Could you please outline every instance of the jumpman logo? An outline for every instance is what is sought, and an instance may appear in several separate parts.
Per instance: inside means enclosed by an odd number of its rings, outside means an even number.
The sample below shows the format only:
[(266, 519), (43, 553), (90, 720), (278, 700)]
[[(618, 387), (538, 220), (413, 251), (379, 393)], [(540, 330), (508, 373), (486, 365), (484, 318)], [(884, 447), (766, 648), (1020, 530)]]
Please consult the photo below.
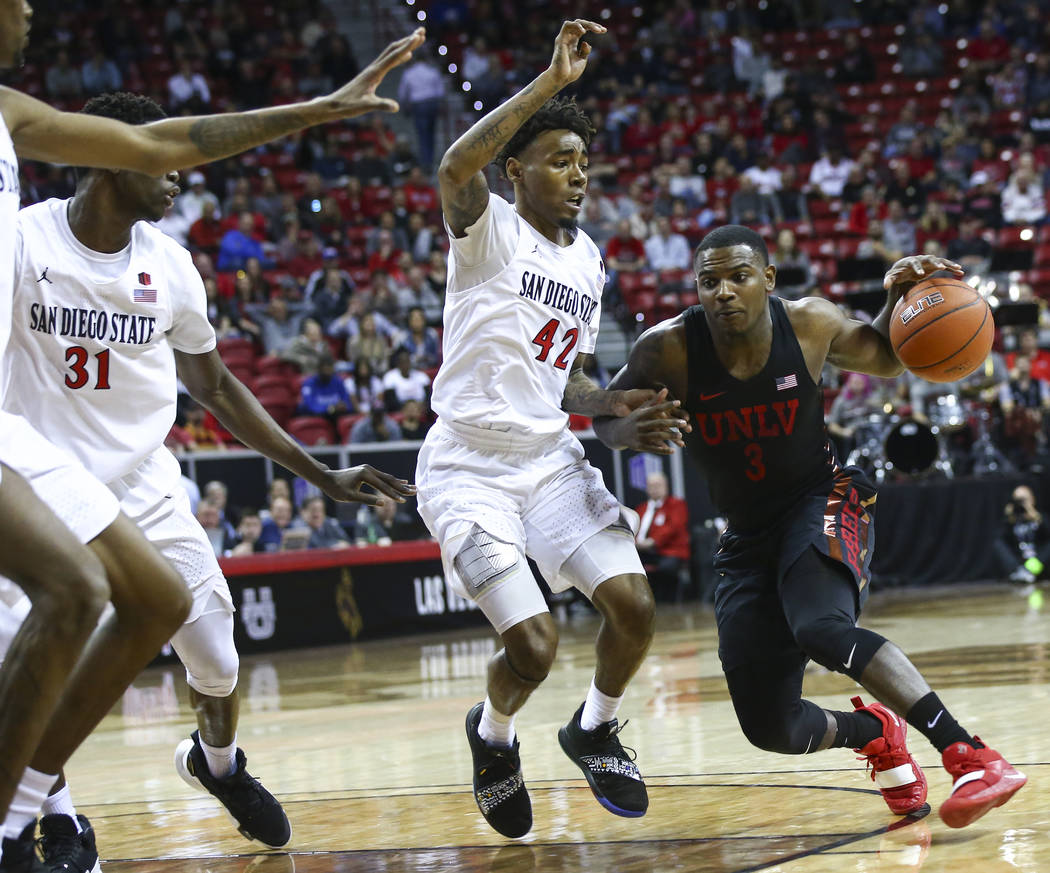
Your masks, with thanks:
[(45, 267), (40, 277), (36, 281), (38, 284), (45, 281), (50, 284), (54, 284), (47, 275), (49, 267)]

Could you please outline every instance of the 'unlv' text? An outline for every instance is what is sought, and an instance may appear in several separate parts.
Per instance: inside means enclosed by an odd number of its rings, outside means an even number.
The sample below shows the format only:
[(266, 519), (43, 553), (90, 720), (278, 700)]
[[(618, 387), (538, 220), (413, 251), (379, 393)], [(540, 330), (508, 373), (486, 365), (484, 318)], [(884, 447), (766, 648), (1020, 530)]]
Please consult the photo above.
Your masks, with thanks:
[(695, 414), (700, 436), (710, 445), (717, 445), (726, 442), (774, 437), (792, 434), (799, 404), (798, 398), (784, 401), (776, 401), (769, 405), (762, 404), (721, 412)]

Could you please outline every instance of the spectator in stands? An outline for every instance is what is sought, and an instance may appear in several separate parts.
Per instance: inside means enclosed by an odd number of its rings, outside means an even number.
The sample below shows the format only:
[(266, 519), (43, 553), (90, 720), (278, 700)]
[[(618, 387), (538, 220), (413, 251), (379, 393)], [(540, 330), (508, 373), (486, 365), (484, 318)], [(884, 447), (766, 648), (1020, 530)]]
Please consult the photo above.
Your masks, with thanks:
[(304, 299), (312, 307), (312, 315), (319, 323), (323, 331), (327, 334), (330, 324), (345, 312), (353, 290), (353, 282), (349, 275), (339, 267), (334, 257), (326, 260), (323, 268), (312, 275), (304, 291)]
[(738, 188), (731, 198), (729, 215), (732, 223), (753, 226), (772, 223), (774, 210), (773, 211), (771, 196), (759, 193), (751, 177), (742, 174), (738, 177), (739, 183)]
[(305, 73), (299, 79), (297, 84), (298, 90), (303, 96), (310, 97), (321, 96), (329, 93), (333, 90), (334, 84), (332, 78), (324, 72), (319, 59), (309, 60)]
[(317, 236), (308, 229), (301, 229), (298, 234), (295, 254), (286, 262), (285, 267), (288, 272), (297, 279), (304, 282), (317, 270), (323, 268), (324, 262), (323, 251)]
[(621, 219), (617, 225), (616, 235), (609, 241), (606, 251), (606, 263), (610, 271), (616, 274), (637, 272), (646, 268), (646, 254), (644, 244), (631, 231), (630, 222), (626, 219)]
[(259, 170), (261, 179), (259, 193), (252, 198), (252, 211), (262, 215), (266, 221), (272, 235), (276, 236), (281, 229), (280, 218), (284, 211), (282, 204), (282, 194), (278, 188), (275, 176), (264, 167)]
[(965, 205), (965, 213), (976, 217), (982, 226), (989, 228), (997, 228), (1001, 225), (1002, 217), (1001, 197), (994, 179), (985, 170), (979, 170), (972, 175)]
[(989, 266), (992, 253), (992, 245), (979, 234), (981, 223), (979, 217), (972, 214), (963, 215), (958, 227), (958, 236), (947, 245), (947, 258), (961, 264), (969, 273), (986, 274)]
[(213, 204), (216, 214), (221, 214), (220, 206), (218, 198), (206, 188), (206, 179), (203, 173), (199, 171), (191, 171), (186, 178), (190, 190), (181, 191), (175, 202), (175, 208), (190, 225), (201, 217), (203, 213), (203, 203), (208, 200)]
[(798, 184), (797, 169), (792, 165), (787, 165), (782, 169), (781, 188), (772, 195), (774, 210), (774, 217), (777, 222), (796, 222), (809, 220), (809, 212), (805, 195)]
[(81, 68), (81, 77), (84, 93), (89, 96), (122, 90), (123, 78), (117, 65), (105, 55), (100, 45), (94, 44), (89, 59), (84, 62)]
[(1024, 355), (1017, 355), (1009, 374), (1009, 381), (1001, 386), (998, 399), (1003, 416), (1004, 450), (1019, 469), (1027, 469), (1037, 452), (1045, 449), (1047, 440), (1045, 422), (1050, 411), (1050, 383), (1032, 376), (1032, 360)]
[(187, 241), (191, 248), (203, 251), (211, 255), (217, 255), (221, 241), (225, 233), (215, 206), (210, 200), (205, 200), (203, 204), (201, 217), (191, 224), (187, 236)]
[(278, 355), (287, 348), (299, 333), (304, 316), (302, 304), (292, 304), (280, 296), (275, 296), (257, 317), (264, 351), (266, 355)]
[(398, 271), (398, 263), (402, 250), (395, 245), (394, 232), (390, 229), (384, 228), (378, 232), (376, 246), (368, 257), (367, 266), (370, 272), (383, 271), (389, 274)]
[(993, 70), (1006, 60), (1009, 55), (1010, 47), (1009, 43), (1003, 35), (998, 32), (995, 21), (989, 17), (983, 19), (979, 25), (978, 34), (969, 42), (967, 54), (971, 62), (978, 71), (987, 72)]
[(848, 228), (851, 233), (865, 236), (868, 232), (870, 221), (874, 219), (881, 220), (885, 218), (888, 210), (884, 200), (880, 199), (874, 185), (866, 184), (861, 192), (860, 200), (854, 204), (849, 213)]
[(885, 244), (882, 221), (873, 218), (869, 223), (867, 236), (858, 244), (857, 258), (863, 260), (874, 260), (879, 262), (878, 270), (884, 271), (902, 255), (899, 251), (892, 250)]
[(786, 228), (777, 233), (776, 246), (770, 254), (770, 260), (777, 268), (777, 296), (794, 300), (805, 296), (815, 281), (812, 265), (806, 252), (799, 248), (795, 234), (791, 229)]
[(1037, 507), (1034, 493), (1028, 485), (1018, 485), (1014, 490), (1004, 510), (1003, 524), (995, 544), (995, 548), (1002, 572), (1007, 575), (1010, 581), (1024, 584), (1034, 582), (1040, 577), (1045, 575), (1050, 564), (1050, 530), (1044, 517)]
[(244, 509), (241, 514), (241, 519), (237, 529), (239, 540), (229, 553), (234, 556), (250, 555), (264, 550), (264, 544), (260, 543), (263, 523), (257, 511), (253, 509)]
[(644, 244), (645, 257), (650, 267), (655, 270), (688, 270), (691, 263), (691, 251), (688, 241), (680, 234), (672, 232), (670, 220), (666, 217), (660, 217), (655, 220), (656, 233), (649, 237)]
[(335, 29), (331, 27), (321, 53), (321, 62), (324, 73), (331, 77), (333, 82), (341, 83), (350, 81), (359, 72), (359, 66), (352, 52), (349, 42), (346, 37)]
[(389, 364), (390, 348), (387, 339), (378, 332), (375, 314), (370, 311), (362, 314), (358, 322), (358, 334), (347, 341), (346, 356), (349, 360), (359, 361), (363, 358), (367, 359), (373, 371), (378, 374), (385, 373)]
[[(899, 253), (916, 251), (916, 231), (914, 223), (909, 220), (900, 201), (892, 200), (888, 203), (887, 215), (883, 222), (883, 239), (889, 251)], [(902, 257), (900, 253), (897, 257)]]
[(322, 360), (331, 356), (331, 352), (320, 325), (315, 319), (307, 317), (302, 320), (300, 333), (294, 337), (291, 342), (278, 353), (278, 357), (291, 363), (304, 375), (311, 375), (317, 373), (320, 367)]
[[(390, 339), (391, 333), (390, 327), (403, 321), (404, 315), (399, 301), (399, 297), (402, 287), (389, 272), (382, 268), (373, 272), (371, 277), (369, 295), (369, 308), (377, 315), (377, 328)], [(399, 278), (401, 269), (395, 264)]]
[(49, 96), (56, 99), (70, 98), (79, 96), (83, 91), (80, 73), (76, 68), (71, 65), (68, 52), (63, 48), (57, 52), (55, 63), (46, 70), (45, 81), (46, 89)]
[(771, 195), (780, 190), (782, 186), (782, 170), (771, 164), (771, 157), (767, 149), (761, 149), (756, 158), (756, 163), (745, 170), (743, 175), (750, 179), (759, 193), (765, 195)]
[(896, 200), (900, 202), (908, 216), (916, 218), (920, 215), (924, 207), (926, 199), (926, 192), (918, 180), (912, 178), (909, 163), (902, 157), (889, 162), (892, 175), (883, 192), (883, 198), (887, 203)]
[(876, 63), (860, 39), (856, 31), (847, 30), (843, 38), (843, 52), (836, 69), (836, 81), (847, 83), (867, 83), (875, 80), (876, 72)]
[(924, 133), (926, 127), (918, 118), (918, 109), (914, 101), (908, 101), (902, 108), (898, 119), (886, 134), (883, 141), (883, 155), (888, 159), (905, 153), (910, 142)]
[(269, 517), (262, 522), (262, 529), (255, 546), (256, 551), (271, 552), (281, 551), (284, 534), (292, 526), (293, 516), (293, 510), (290, 496), (273, 496), (270, 502)]
[(242, 212), (239, 217), (237, 227), (229, 230), (222, 236), (216, 261), (217, 268), (221, 271), (230, 271), (243, 269), (248, 258), (257, 258), (262, 264), (271, 265), (260, 242), (254, 236), (255, 220), (251, 212)]
[(1018, 357), (1027, 357), (1031, 363), (1031, 374), (1032, 378), (1050, 382), (1050, 351), (1039, 348), (1037, 327), (1025, 327), (1018, 332), (1016, 350), (1007, 354), (1005, 360), (1008, 367), (1012, 370)]
[(929, 200), (922, 215), (916, 225), (917, 233), (921, 239), (934, 239), (943, 244), (950, 238), (955, 236), (956, 232), (955, 228), (949, 219), (943, 206), (939, 201)]
[(437, 296), (443, 300), (445, 296), (447, 280), (447, 260), (443, 251), (433, 250), (430, 255), (427, 265), (427, 283)]
[(225, 449), (225, 446), (219, 434), (206, 420), (206, 409), (193, 402), (186, 408), (186, 419), (183, 428), (189, 441), (187, 447), (191, 450)]
[(403, 438), (400, 428), (396, 421), (386, 414), (381, 399), (377, 405), (370, 410), (369, 414), (358, 421), (352, 427), (349, 438), (350, 443), (366, 443), (399, 441)]
[(445, 79), (438, 67), (428, 59), (425, 53), (417, 52), (413, 60), (403, 71), (398, 90), (398, 99), (402, 109), (411, 115), (415, 124), (421, 165), (427, 173), (434, 168), (435, 137), (438, 117), (445, 93)]
[(860, 373), (849, 373), (842, 388), (835, 397), (826, 417), (828, 431), (834, 441), (839, 459), (845, 460), (856, 446), (855, 439), (857, 428), (869, 415), (881, 412), (882, 402), (871, 377)]
[(335, 361), (329, 354), (320, 358), (316, 373), (305, 380), (301, 385), (298, 412), (303, 415), (312, 415), (326, 418), (334, 424), (340, 416), (354, 411), (353, 403), (342, 379), (335, 375)]
[(364, 357), (354, 360), (352, 373), (344, 379), (344, 385), (355, 409), (359, 411), (367, 411), (371, 409), (378, 403), (382, 404), (384, 391), (382, 380), (375, 372), (369, 359)]
[(226, 513), (228, 502), (228, 489), (224, 482), (214, 480), (207, 482), (203, 490), (203, 497), (212, 503), (218, 511), (220, 523), (224, 530), (227, 542), (237, 542), (236, 532)]
[(415, 400), (408, 400), (402, 407), (400, 425), (403, 440), (422, 440), (431, 426), (424, 417), (425, 405)]
[(349, 537), (337, 521), (326, 514), (325, 498), (318, 496), (314, 496), (306, 499), (301, 507), (300, 514), (302, 522), (309, 530), (309, 539), (307, 543), (307, 549), (324, 549), (345, 548), (350, 546)]
[(357, 546), (366, 546), (370, 545), (387, 546), (393, 542), (415, 540), (420, 538), (418, 525), (413, 520), (409, 513), (393, 501), (386, 500), (374, 507), (363, 505), (359, 508), (355, 521), (355, 542)]
[(234, 547), (235, 541), (227, 536), (225, 528), (221, 522), (218, 509), (212, 502), (206, 499), (202, 499), (197, 506), (196, 517), (207, 536), (216, 557), (221, 557)]
[(418, 263), (423, 263), (427, 261), (435, 245), (435, 236), (433, 230), (427, 226), (424, 214), (419, 212), (414, 212), (409, 215), (406, 233), (406, 241), (408, 250), (411, 254), (414, 261)]
[(655, 471), (646, 476), (646, 491), (649, 498), (636, 508), (640, 518), (636, 539), (637, 547), (655, 596), (658, 601), (671, 601), (676, 597), (680, 571), (688, 566), (691, 552), (690, 543), (688, 508), (684, 500), (670, 495), (667, 478), (663, 472)]
[(185, 107), (193, 114), (201, 114), (206, 112), (211, 102), (211, 92), (205, 77), (200, 73), (194, 70), (193, 61), (188, 55), (183, 55), (179, 63), (177, 72), (168, 79), (169, 105), (175, 115)]
[(387, 411), (398, 412), (407, 400), (416, 400), (424, 404), (429, 398), (431, 381), (427, 374), (413, 366), (411, 351), (403, 345), (395, 350), (392, 356), (392, 367), (383, 375), (384, 400)]
[(899, 60), (901, 67), (901, 72), (906, 76), (917, 78), (936, 78), (942, 75), (943, 69), (943, 52), (939, 44), (928, 31), (920, 31), (910, 38), (901, 41)]
[(434, 187), (427, 179), (420, 165), (413, 165), (404, 184), (404, 189), (408, 205), (413, 212), (434, 213), (440, 210), (437, 193)]
[(822, 157), (814, 163), (810, 171), (809, 182), (811, 189), (816, 193), (828, 199), (837, 199), (841, 196), (854, 162), (846, 156), (839, 145), (833, 143)]
[(1014, 172), (1002, 193), (1001, 204), (1003, 223), (1010, 225), (1030, 225), (1042, 223), (1046, 216), (1046, 195), (1032, 168), (1025, 166)]
[(437, 368), (441, 359), (441, 346), (437, 331), (432, 327), (428, 326), (424, 309), (419, 306), (412, 306), (407, 309), (406, 328), (399, 337), (400, 345), (410, 352), (412, 367), (421, 370), (431, 370)]

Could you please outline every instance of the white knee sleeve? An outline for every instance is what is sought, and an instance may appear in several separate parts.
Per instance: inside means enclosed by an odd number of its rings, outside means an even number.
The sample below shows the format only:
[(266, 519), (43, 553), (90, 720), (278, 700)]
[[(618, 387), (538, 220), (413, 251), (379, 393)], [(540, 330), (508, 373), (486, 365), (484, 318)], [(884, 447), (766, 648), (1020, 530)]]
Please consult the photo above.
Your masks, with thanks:
[(195, 620), (183, 626), (171, 640), (172, 645), (186, 669), (186, 679), (191, 688), (206, 696), (220, 698), (229, 696), (236, 687), (239, 667), (239, 657), (234, 645), (233, 632), (233, 616), (225, 602), (213, 594), (203, 614)]

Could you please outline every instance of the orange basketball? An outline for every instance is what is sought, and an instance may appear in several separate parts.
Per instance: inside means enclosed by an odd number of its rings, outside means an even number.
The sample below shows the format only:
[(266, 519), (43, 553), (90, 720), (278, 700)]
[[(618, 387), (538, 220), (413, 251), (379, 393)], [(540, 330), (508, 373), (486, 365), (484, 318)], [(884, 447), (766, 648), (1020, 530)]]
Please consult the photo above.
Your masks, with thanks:
[(972, 287), (961, 280), (953, 278), (931, 277), (918, 283), (899, 300), (893, 310), (890, 325), (890, 338), (896, 354), (909, 370), (925, 380), (939, 383), (956, 381), (970, 374), (984, 362), (992, 347), (994, 336), (994, 323), (991, 309), (982, 296)]

